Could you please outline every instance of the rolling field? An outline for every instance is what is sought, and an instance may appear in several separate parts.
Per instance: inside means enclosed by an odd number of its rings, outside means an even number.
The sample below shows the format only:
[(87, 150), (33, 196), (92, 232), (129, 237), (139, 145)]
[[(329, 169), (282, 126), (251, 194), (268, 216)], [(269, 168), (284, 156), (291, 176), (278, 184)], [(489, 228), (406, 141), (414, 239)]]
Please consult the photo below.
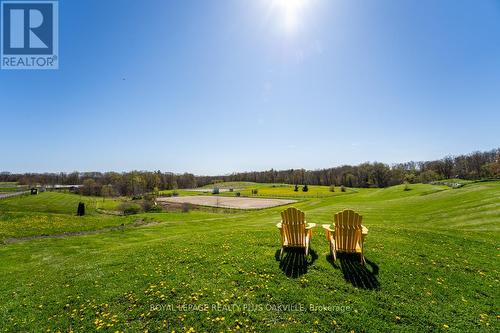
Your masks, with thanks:
[(0, 193), (9, 193), (13, 192), (24, 191), (28, 190), (28, 186), (18, 186), (18, 184), (14, 182), (0, 182)]
[[(40, 236), (70, 232), (75, 232), (95, 230), (134, 222), (134, 217), (124, 217), (97, 213), (97, 209), (109, 211), (115, 210), (120, 201), (108, 199), (104, 201), (100, 198), (85, 197), (73, 194), (52, 192), (45, 192), (33, 196), (28, 194), (21, 197), (14, 197), (0, 200), (0, 245), (4, 240), (12, 238)], [(86, 209), (86, 217), (76, 217), (77, 206), (80, 201), (85, 203)]]
[[(0, 200), (0, 238), (55, 234), (69, 230), (90, 230), (109, 225), (130, 224), (139, 219), (146, 219), (150, 224), (97, 234), (61, 238), (32, 240), (0, 245), (0, 331), (84, 332), (97, 330), (107, 332), (189, 332), (313, 332), (408, 331), (495, 332), (499, 330), (500, 300), (500, 181), (468, 184), (458, 189), (435, 185), (413, 184), (407, 192), (402, 185), (384, 189), (349, 189), (346, 193), (331, 192), (326, 186), (306, 193), (294, 206), (304, 211), (308, 222), (321, 224), (330, 222), (337, 211), (348, 208), (359, 211), (369, 232), (365, 245), (366, 266), (359, 265), (357, 260), (345, 256), (332, 263), (328, 256), (328, 245), (321, 227), (314, 229), (311, 257), (293, 251), (286, 253), (281, 263), (275, 259), (280, 249), (279, 234), (275, 226), (284, 207), (259, 210), (230, 212), (213, 210), (170, 213), (141, 214), (127, 217), (100, 214), (96, 208), (115, 209), (117, 202), (57, 193), (51, 193)], [(249, 184), (244, 192), (258, 187), (260, 196), (297, 197), (288, 187)], [(79, 200), (87, 200), (89, 216), (78, 218), (73, 216)]]
[[(317, 198), (330, 197), (356, 193), (365, 189), (358, 189), (346, 188), (345, 192), (341, 192), (340, 187), (335, 187), (335, 192), (331, 192), (329, 187), (325, 186), (318, 186), (310, 185), (307, 192), (302, 192), (302, 186), (299, 186), (299, 189), (296, 193), (294, 190), (294, 185), (278, 185), (274, 187), (270, 186), (258, 186), (254, 188), (258, 190), (257, 196), (270, 197), (284, 197), (307, 198)], [(242, 195), (251, 195), (251, 188), (247, 188), (241, 191)]]
[[(195, 190), (172, 190), (160, 191), (161, 195), (170, 195), (175, 192), (182, 196), (185, 195), (211, 195), (212, 188), (216, 187), (222, 190), (220, 194), (222, 196), (235, 196), (238, 191), (242, 196), (255, 197), (278, 198), (294, 198), (298, 199), (317, 198), (331, 197), (341, 195), (352, 194), (369, 191), (374, 189), (361, 189), (345, 188), (345, 192), (342, 192), (340, 187), (335, 187), (335, 192), (332, 192), (328, 186), (320, 186), (310, 185), (307, 192), (302, 191), (302, 186), (299, 186), (298, 191), (294, 191), (294, 185), (286, 184), (276, 184), (272, 185), (248, 182), (230, 182), (223, 184), (219, 183), (202, 187)], [(257, 190), (257, 194), (252, 194), (252, 190)], [(228, 192), (227, 189), (233, 189), (233, 192)], [(202, 192), (205, 188), (206, 192)]]

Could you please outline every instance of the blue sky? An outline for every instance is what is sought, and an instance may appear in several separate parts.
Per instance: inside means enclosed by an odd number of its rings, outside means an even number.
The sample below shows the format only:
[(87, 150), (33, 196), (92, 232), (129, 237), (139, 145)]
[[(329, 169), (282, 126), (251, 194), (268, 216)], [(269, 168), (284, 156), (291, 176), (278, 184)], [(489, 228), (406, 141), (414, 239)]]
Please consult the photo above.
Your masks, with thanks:
[(60, 0), (60, 69), (55, 71), (0, 71), (0, 170), (15, 172), (90, 171), (158, 170), (202, 174), (222, 174), (235, 171), (294, 168), (313, 169), (367, 161), (396, 162), (441, 158), (446, 155), (500, 147), (500, 1), (432, 1), (375, 1), (287, 0), (267, 0), (161, 1)]

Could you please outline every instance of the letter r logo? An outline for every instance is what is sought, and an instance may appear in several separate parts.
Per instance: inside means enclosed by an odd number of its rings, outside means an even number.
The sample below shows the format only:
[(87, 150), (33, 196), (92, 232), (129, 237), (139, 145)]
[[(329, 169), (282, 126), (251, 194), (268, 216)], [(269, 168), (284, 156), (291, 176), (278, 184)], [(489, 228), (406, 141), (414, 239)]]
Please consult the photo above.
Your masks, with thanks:
[(35, 2), (9, 2), (2, 3), (3, 54), (24, 55), (49, 55), (53, 53), (54, 36), (53, 13), (53, 3)]
[(21, 69), (59, 69), (59, 33), (58, 28), (59, 4), (58, 0), (0, 0), (0, 67), (2, 70)]

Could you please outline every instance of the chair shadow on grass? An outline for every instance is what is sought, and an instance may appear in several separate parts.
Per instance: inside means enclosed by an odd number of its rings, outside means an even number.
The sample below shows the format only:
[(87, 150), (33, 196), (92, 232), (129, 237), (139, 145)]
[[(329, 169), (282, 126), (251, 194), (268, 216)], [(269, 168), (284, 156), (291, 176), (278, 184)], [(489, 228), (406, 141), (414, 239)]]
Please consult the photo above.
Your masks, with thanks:
[(304, 274), (308, 272), (308, 267), (314, 263), (318, 256), (314, 250), (310, 250), (308, 256), (305, 256), (304, 249), (300, 248), (286, 248), (284, 252), (282, 259), (280, 260), (280, 250), (277, 250), (275, 257), (276, 261), (280, 261), (279, 267), (284, 272), (286, 276), (290, 277), (295, 278), (299, 277)]
[[(363, 289), (372, 290), (380, 288), (380, 284), (377, 279), (377, 276), (379, 272), (379, 266), (365, 257), (366, 265), (361, 265), (359, 254), (339, 253), (337, 255), (337, 262), (334, 262), (331, 255), (327, 255), (327, 259), (333, 267), (342, 271), (345, 280), (351, 283), (355, 287)], [(336, 264), (340, 262), (340, 266)]]

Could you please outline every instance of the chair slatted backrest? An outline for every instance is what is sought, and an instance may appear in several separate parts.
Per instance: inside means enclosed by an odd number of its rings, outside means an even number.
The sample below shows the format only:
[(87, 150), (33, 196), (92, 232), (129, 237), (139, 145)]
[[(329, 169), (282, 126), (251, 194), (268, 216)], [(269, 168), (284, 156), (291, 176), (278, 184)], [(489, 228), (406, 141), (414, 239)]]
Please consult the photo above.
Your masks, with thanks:
[(361, 216), (352, 210), (345, 210), (338, 213), (334, 216), (335, 228), (335, 241), (337, 250), (341, 251), (350, 252), (355, 252), (357, 244), (361, 244), (362, 230), (361, 224), (362, 220), (362, 216)]
[(301, 211), (293, 207), (291, 207), (281, 212), (282, 222), (282, 231), (285, 238), (289, 246), (305, 246), (305, 214)]

